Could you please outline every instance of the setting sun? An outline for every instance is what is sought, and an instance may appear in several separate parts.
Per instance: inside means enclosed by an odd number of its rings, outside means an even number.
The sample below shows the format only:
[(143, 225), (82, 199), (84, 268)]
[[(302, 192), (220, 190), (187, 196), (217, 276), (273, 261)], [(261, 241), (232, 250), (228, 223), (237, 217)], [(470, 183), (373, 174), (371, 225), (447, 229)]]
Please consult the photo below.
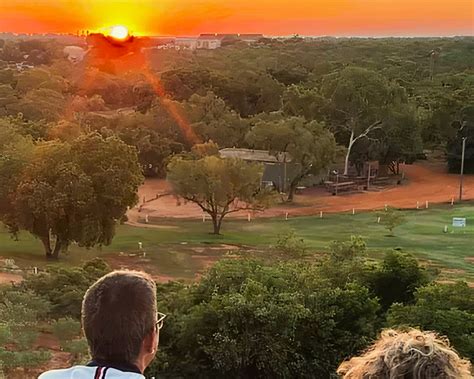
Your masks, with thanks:
[(123, 40), (127, 38), (129, 36), (129, 32), (127, 28), (125, 26), (121, 25), (116, 25), (118, 26), (113, 26), (110, 31), (110, 36), (114, 38), (119, 40)]

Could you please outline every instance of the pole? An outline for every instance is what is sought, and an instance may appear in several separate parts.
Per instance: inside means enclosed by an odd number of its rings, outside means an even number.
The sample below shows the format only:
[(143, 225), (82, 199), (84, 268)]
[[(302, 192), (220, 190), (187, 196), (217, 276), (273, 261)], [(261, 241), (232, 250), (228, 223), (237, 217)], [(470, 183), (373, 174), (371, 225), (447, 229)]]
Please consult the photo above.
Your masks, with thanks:
[(368, 190), (370, 185), (371, 169), (371, 163), (369, 163), (368, 168), (367, 186), (367, 190)]
[(461, 165), (460, 180), (459, 199), (460, 203), (462, 200), (463, 183), (464, 165), (465, 151), (466, 141), (466, 137), (463, 137), (462, 142), (462, 150)]

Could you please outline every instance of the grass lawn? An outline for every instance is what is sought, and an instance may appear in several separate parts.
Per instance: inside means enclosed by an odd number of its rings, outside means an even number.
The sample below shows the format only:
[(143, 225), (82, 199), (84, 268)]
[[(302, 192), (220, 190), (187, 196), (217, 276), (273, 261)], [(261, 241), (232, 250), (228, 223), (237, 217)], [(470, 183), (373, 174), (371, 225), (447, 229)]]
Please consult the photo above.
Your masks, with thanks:
[[(69, 254), (61, 259), (59, 264), (76, 264), (96, 256), (117, 257), (119, 252), (136, 252), (140, 240), (147, 253), (146, 265), (157, 268), (159, 273), (166, 276), (184, 278), (193, 278), (196, 272), (203, 268), (203, 260), (216, 260), (226, 251), (222, 244), (232, 244), (263, 248), (275, 242), (278, 235), (293, 230), (306, 241), (309, 246), (319, 251), (324, 251), (331, 240), (346, 240), (352, 235), (361, 235), (366, 239), (371, 255), (376, 258), (382, 255), (384, 249), (398, 248), (412, 253), (420, 259), (444, 270), (444, 275), (450, 279), (463, 278), (474, 283), (474, 203), (458, 206), (437, 206), (427, 210), (404, 211), (406, 222), (395, 229), (395, 237), (390, 237), (384, 227), (376, 223), (376, 214), (369, 212), (357, 214), (326, 214), (322, 220), (318, 216), (293, 218), (286, 221), (282, 219), (259, 219), (249, 222), (242, 220), (224, 220), (221, 237), (209, 234), (212, 228), (209, 221), (165, 219), (159, 220), (160, 225), (169, 227), (161, 229), (140, 228), (123, 225), (118, 227), (116, 237), (111, 245), (103, 248), (86, 250), (72, 245)], [(46, 264), (40, 242), (26, 233), (21, 234), (18, 241), (12, 240), (6, 231), (0, 229), (0, 256), (14, 258), (20, 266), (42, 266)], [(467, 217), (467, 228), (453, 230), (451, 217)], [(444, 234), (443, 229), (445, 225), (449, 225), (449, 232)]]

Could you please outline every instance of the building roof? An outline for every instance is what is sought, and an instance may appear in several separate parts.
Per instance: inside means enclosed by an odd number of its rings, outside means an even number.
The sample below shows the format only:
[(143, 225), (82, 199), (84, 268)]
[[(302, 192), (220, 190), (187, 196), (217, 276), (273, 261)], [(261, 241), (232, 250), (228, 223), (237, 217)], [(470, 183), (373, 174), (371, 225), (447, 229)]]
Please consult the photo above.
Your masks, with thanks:
[(220, 38), (215, 35), (200, 35), (198, 38), (198, 40), (210, 40), (219, 41), (222, 39)]
[(253, 33), (249, 33), (245, 34), (240, 34), (239, 36), (240, 38), (244, 38), (257, 39), (264, 38), (264, 35), (262, 34)]
[(274, 163), (291, 162), (291, 158), (288, 153), (284, 153), (272, 154), (268, 151), (264, 150), (257, 150), (238, 148), (226, 148), (219, 151), (221, 157), (226, 158), (237, 158), (242, 159), (247, 161), (251, 161), (267, 163)]

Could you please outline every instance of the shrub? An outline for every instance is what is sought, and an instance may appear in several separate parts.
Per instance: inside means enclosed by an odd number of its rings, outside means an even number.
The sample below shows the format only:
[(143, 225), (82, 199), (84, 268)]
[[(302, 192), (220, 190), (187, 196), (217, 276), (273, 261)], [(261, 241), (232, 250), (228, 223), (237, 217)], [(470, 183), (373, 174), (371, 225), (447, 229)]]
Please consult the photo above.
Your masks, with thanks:
[(305, 256), (307, 254), (308, 248), (306, 244), (303, 239), (297, 236), (294, 231), (292, 231), (282, 235), (279, 235), (277, 241), (275, 245), (275, 250), (279, 253), (283, 254), (285, 256), (292, 257), (296, 258)]
[(63, 350), (72, 354), (72, 359), (74, 364), (78, 364), (83, 363), (87, 360), (89, 353), (88, 344), (86, 339), (82, 338), (80, 339), (76, 339), (64, 342), (61, 346)]
[(396, 303), (390, 307), (387, 319), (388, 325), (393, 326), (406, 326), (417, 327), (427, 330), (434, 330), (443, 335), (447, 336), (453, 345), (461, 354), (470, 359), (474, 358), (474, 288), (469, 287), (467, 283), (463, 282), (458, 282), (454, 284), (446, 284), (432, 283), (426, 286), (419, 288), (415, 293), (415, 303), (410, 305), (405, 305)]
[(276, 265), (266, 265), (258, 261), (241, 259), (219, 261), (195, 286), (165, 286), (159, 290), (159, 309), (170, 314), (160, 336), (160, 357), (147, 374), (153, 376), (160, 372), (161, 377), (253, 377), (328, 377), (335, 369), (340, 361), (364, 347), (374, 335), (378, 308), (377, 300), (370, 294), (368, 289), (356, 283), (351, 283), (339, 288), (319, 276), (317, 267), (306, 263), (280, 263)]
[(81, 330), (81, 325), (79, 321), (68, 317), (66, 318), (61, 318), (54, 322), (52, 325), (53, 334), (56, 336), (61, 343), (71, 340), (79, 335)]

